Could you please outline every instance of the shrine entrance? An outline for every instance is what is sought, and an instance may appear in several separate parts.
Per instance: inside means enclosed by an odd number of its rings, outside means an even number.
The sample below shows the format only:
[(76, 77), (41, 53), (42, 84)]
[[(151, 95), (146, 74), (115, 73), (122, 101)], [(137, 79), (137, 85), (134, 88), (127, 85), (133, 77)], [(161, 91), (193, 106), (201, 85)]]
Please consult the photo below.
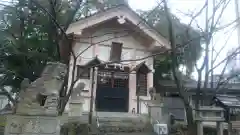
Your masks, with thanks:
[(97, 82), (96, 98), (95, 103), (96, 107), (96, 111), (115, 112), (128, 112), (129, 100), (129, 68), (124, 68), (122, 67), (120, 68), (115, 65), (107, 65), (109, 66), (99, 67)]

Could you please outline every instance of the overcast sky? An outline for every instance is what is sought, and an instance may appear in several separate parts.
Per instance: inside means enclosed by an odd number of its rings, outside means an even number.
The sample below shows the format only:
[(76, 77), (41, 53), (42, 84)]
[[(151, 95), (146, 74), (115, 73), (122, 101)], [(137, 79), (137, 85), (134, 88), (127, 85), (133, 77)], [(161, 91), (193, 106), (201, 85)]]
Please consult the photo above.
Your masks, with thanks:
[[(200, 10), (200, 9), (204, 4), (205, 0), (168, 0), (169, 2), (169, 6), (172, 12), (179, 17), (180, 20), (184, 23), (188, 24), (191, 19), (187, 17), (182, 13), (196, 12)], [(216, 62), (216, 64), (226, 57), (227, 53), (227, 50), (229, 50), (234, 47), (238, 46), (237, 37), (237, 32), (235, 28), (235, 31), (232, 27), (220, 32), (219, 32), (214, 36), (213, 40), (213, 44), (216, 44), (215, 51), (219, 51), (222, 46), (228, 46), (223, 50), (225, 51), (221, 53)], [(159, 0), (129, 0), (130, 5), (134, 10), (139, 9), (145, 10), (149, 10), (153, 8), (157, 5), (157, 1), (161, 1)], [(235, 10), (235, 5), (234, 0), (232, 0), (224, 12), (222, 19), (220, 21), (220, 25), (223, 25), (228, 23), (236, 19)], [(200, 26), (200, 27), (204, 28), (205, 26), (205, 14), (202, 14), (201, 16), (197, 18), (197, 21)], [(214, 72), (216, 73), (220, 73), (223, 66), (221, 66)], [(197, 63), (201, 64), (202, 59)], [(208, 0), (210, 1), (208, 2), (212, 4), (212, 0)], [(193, 27), (197, 28), (197, 25), (193, 25)], [(196, 73), (192, 74), (196, 77)], [(227, 40), (228, 40), (226, 45), (225, 45), (226, 41)], [(220, 0), (215, 0), (218, 1)]]

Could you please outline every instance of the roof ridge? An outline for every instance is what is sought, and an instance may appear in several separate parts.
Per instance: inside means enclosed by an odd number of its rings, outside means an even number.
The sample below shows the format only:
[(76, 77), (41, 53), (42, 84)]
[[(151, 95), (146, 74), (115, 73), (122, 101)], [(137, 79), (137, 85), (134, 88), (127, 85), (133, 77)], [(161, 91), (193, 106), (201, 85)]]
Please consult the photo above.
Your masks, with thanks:
[[(121, 7), (125, 7), (131, 9), (133, 11), (130, 7), (124, 4), (120, 4), (118, 5), (117, 5), (107, 8), (103, 10), (98, 11), (88, 16), (86, 16), (80, 19), (73, 22), (72, 24), (79, 21), (90, 17), (95, 15), (96, 14), (105, 12), (110, 10), (113, 9)], [(135, 11), (134, 10), (134, 12), (135, 12)]]

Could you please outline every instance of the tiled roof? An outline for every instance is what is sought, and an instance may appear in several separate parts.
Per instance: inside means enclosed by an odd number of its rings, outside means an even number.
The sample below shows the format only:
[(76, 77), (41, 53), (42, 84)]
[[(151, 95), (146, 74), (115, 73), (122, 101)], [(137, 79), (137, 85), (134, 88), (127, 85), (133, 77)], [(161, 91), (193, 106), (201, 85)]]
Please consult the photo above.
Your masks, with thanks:
[(144, 60), (143, 62), (140, 63), (133, 68), (132, 71), (137, 71), (141, 70), (141, 68), (145, 71), (143, 72), (147, 72), (147, 73), (151, 72), (151, 68), (150, 70), (149, 68), (146, 64)]
[(215, 97), (217, 101), (221, 102), (223, 105), (232, 108), (230, 107), (235, 107), (240, 108), (240, 98), (236, 96), (231, 96), (233, 95), (229, 96), (231, 95), (216, 95), (216, 97)]
[[(226, 92), (231, 91), (236, 91), (236, 93), (239, 89), (240, 90), (240, 83), (229, 83), (225, 85), (224, 85), (217, 89), (218, 91), (218, 93)], [(184, 85), (189, 91), (194, 92), (196, 90), (197, 86), (197, 81), (191, 81), (193, 80), (184, 82)], [(170, 80), (162, 80), (157, 83), (161, 86), (171, 88), (176, 88), (176, 85), (174, 81)], [(210, 83), (208, 83), (207, 88), (203, 88), (203, 84), (205, 83), (202, 82), (201, 90), (207, 92), (205, 91), (210, 92), (215, 92), (216, 90), (216, 88), (218, 84), (217, 82), (214, 82), (213, 88), (210, 87)], [(240, 93), (240, 91), (238, 92)]]

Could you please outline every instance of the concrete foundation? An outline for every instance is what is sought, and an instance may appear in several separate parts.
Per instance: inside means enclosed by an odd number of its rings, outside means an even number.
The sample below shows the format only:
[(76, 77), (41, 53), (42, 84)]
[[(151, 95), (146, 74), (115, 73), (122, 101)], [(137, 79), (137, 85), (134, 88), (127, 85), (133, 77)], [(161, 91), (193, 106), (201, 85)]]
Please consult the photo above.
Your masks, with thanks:
[(8, 117), (7, 115), (7, 120), (5, 130), (5, 134), (3, 135), (12, 135), (16, 134), (19, 135), (34, 135), (38, 134), (43, 135), (50, 135), (48, 134), (55, 135), (60, 135), (60, 122), (57, 117), (39, 116), (27, 116), (13, 115), (9, 115)]

